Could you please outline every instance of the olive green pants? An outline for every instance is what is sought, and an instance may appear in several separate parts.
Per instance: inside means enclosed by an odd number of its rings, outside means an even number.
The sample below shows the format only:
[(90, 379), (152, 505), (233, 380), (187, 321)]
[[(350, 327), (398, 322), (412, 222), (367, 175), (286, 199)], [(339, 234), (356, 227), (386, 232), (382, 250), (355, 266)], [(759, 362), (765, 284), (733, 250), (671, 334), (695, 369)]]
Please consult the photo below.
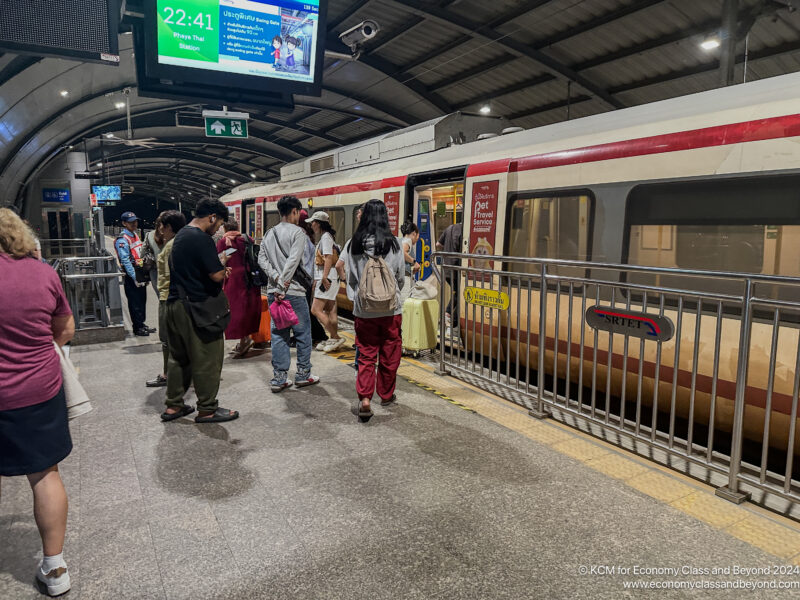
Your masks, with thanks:
[(168, 331), (166, 313), (167, 315), (167, 306), (166, 301), (159, 301), (158, 320), (158, 329), (159, 339), (162, 345), (163, 363), (163, 369), (162, 373), (166, 375), (168, 371), (169, 350), (168, 341)]
[(197, 407), (199, 411), (215, 411), (218, 407), (217, 395), (219, 387), (224, 354), (224, 340), (222, 334), (211, 337), (199, 334), (183, 302), (177, 301), (166, 304), (167, 335), (170, 354), (167, 373), (167, 393), (166, 406), (171, 407), (182, 407), (184, 403), (184, 395), (192, 382), (197, 396)]

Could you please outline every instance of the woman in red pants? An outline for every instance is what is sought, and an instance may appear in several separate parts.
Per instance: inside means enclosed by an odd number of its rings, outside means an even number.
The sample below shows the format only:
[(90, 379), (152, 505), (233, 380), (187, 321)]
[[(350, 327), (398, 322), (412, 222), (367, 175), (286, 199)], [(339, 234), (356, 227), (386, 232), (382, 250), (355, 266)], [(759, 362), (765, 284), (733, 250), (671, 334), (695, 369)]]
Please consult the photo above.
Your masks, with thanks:
[(231, 276), (225, 280), (223, 290), (228, 298), (231, 310), (231, 321), (224, 333), (227, 340), (240, 339), (234, 350), (235, 357), (244, 356), (254, 345), (251, 335), (259, 331), (261, 311), (261, 296), (259, 287), (249, 287), (247, 278), (245, 258), (246, 246), (245, 238), (239, 230), (239, 226), (235, 219), (230, 219), (224, 224), (225, 234), (217, 243), (217, 251), (221, 253), (232, 249), (236, 250), (229, 257), (225, 264), (232, 268)]
[[(347, 256), (347, 294), (354, 304), (353, 314), (355, 318), (356, 342), (359, 349), (358, 372), (356, 387), (359, 401), (358, 416), (363, 422), (372, 417), (371, 400), (376, 390), (383, 406), (396, 402), (395, 388), (397, 371), (399, 367), (402, 353), (402, 339), (401, 335), (402, 313), (400, 294), (404, 284), (404, 256), (397, 239), (390, 230), (387, 210), (383, 202), (373, 199), (365, 204), (359, 225), (352, 238)], [(370, 258), (382, 258), (388, 270), (388, 279), (379, 285), (382, 290), (392, 290), (395, 296), (394, 301), (384, 302), (381, 309), (363, 298), (362, 277)], [(373, 275), (376, 262), (372, 260)]]

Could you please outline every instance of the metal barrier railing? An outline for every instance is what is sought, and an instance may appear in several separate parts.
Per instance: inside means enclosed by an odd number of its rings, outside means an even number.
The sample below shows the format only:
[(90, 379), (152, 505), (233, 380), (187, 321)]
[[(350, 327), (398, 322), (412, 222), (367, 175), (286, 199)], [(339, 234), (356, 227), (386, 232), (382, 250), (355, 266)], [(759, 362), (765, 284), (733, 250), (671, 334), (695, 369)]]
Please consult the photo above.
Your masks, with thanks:
[[(611, 441), (650, 455), (656, 452), (702, 466), (728, 478), (717, 494), (735, 502), (744, 502), (751, 490), (763, 490), (794, 502), (800, 502), (800, 440), (797, 435), (798, 399), (800, 392), (800, 279), (721, 272), (696, 271), (560, 260), (438, 253), (434, 258), (442, 273), (440, 371), (478, 383), (529, 409), (533, 416), (553, 415), (566, 421), (585, 423)], [(452, 326), (447, 331), (446, 312), (452, 313)], [(654, 285), (647, 281), (668, 281), (670, 286)]]
[(123, 316), (120, 292), (119, 279), (122, 275), (117, 267), (115, 258), (109, 254), (100, 256), (70, 257), (56, 260), (54, 265), (58, 272), (74, 317), (77, 330), (123, 325)]

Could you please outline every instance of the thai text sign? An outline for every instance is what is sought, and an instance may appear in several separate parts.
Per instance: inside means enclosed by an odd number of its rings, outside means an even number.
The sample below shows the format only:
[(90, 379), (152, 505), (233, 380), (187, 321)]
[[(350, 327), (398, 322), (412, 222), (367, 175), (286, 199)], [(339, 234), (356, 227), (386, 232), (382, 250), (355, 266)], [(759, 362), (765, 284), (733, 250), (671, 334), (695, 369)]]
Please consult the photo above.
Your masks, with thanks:
[(505, 293), (487, 289), (472, 287), (467, 287), (464, 291), (464, 298), (467, 303), (500, 310), (508, 310), (510, 303), (509, 295)]
[(400, 192), (388, 192), (384, 194), (384, 203), (386, 207), (388, 215), (390, 228), (395, 236), (399, 235), (399, 228)]
[(666, 317), (647, 313), (624, 310), (601, 306), (588, 307), (585, 315), (587, 324), (594, 329), (625, 335), (642, 339), (663, 342), (669, 341), (674, 335), (674, 325), (670, 319)]

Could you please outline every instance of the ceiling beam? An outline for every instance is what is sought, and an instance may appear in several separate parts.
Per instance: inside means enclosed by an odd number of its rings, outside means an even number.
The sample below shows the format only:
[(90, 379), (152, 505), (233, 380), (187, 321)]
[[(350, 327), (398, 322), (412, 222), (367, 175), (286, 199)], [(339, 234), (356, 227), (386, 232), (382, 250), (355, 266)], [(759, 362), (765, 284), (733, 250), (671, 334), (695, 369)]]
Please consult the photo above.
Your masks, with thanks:
[(601, 87), (554, 58), (521, 42), (505, 36), (493, 28), (482, 26), (473, 22), (457, 13), (431, 6), (419, 0), (405, 0), (401, 3), (397, 0), (383, 0), (399, 9), (404, 9), (438, 22), (445, 26), (459, 30), (464, 34), (492, 43), (519, 57), (525, 57), (539, 64), (543, 69), (556, 77), (571, 81), (586, 92), (596, 97), (611, 108), (624, 108), (625, 104), (614, 97)]
[[(367, 48), (365, 52), (369, 54), (373, 54), (378, 52), (383, 48), (396, 41), (402, 36), (408, 33), (425, 22), (424, 18), (417, 15), (413, 15), (398, 26), (389, 31), (381, 31), (375, 39), (367, 43)], [(375, 40), (379, 40), (376, 43), (372, 44)]]
[(8, 81), (28, 68), (36, 64), (42, 60), (42, 57), (20, 55), (12, 59), (0, 72), (0, 86), (4, 85)]
[(222, 160), (230, 161), (219, 156), (221, 160), (192, 151), (169, 149), (143, 149), (132, 152), (125, 152), (115, 153), (103, 156), (102, 161), (104, 165), (110, 163), (129, 160), (136, 160), (141, 157), (146, 160), (161, 159), (177, 162), (199, 163), (210, 166), (217, 170), (222, 171), (242, 181), (250, 179), (249, 172), (227, 165), (222, 164)]
[[(194, 149), (188, 146), (178, 147), (181, 149), (169, 148), (151, 148), (135, 147), (115, 145), (114, 147), (119, 148), (118, 152), (105, 153), (101, 154), (90, 152), (90, 163), (108, 158), (120, 156), (138, 156), (143, 154), (152, 155), (155, 153), (168, 154), (177, 158), (182, 157), (186, 158), (197, 157), (203, 157), (214, 162), (219, 161), (234, 163), (231, 167), (238, 165), (245, 165), (251, 169), (268, 171), (271, 167), (263, 167), (249, 161), (231, 158), (226, 156), (222, 156)], [(242, 173), (249, 175), (249, 171), (242, 171)]]
[[(194, 175), (188, 174), (184, 172), (177, 172), (174, 168), (166, 167), (161, 163), (150, 165), (142, 165), (133, 170), (128, 169), (125, 165), (117, 165), (111, 168), (104, 175), (109, 178), (117, 176), (136, 175), (151, 175), (164, 176), (164, 186), (173, 184), (177, 176), (177, 181), (185, 180), (193, 183), (197, 185), (199, 189), (204, 189), (207, 191), (211, 189), (212, 184), (217, 185), (216, 193), (222, 194), (227, 193), (223, 188), (235, 187), (229, 184), (224, 184), (222, 180), (214, 180), (212, 181), (201, 179)], [(137, 185), (133, 182), (131, 185)]]
[(352, 17), (357, 12), (371, 3), (373, 0), (356, 0), (342, 11), (338, 17), (334, 18), (330, 18), (327, 26), (327, 30), (329, 33), (335, 30), (344, 22)]

